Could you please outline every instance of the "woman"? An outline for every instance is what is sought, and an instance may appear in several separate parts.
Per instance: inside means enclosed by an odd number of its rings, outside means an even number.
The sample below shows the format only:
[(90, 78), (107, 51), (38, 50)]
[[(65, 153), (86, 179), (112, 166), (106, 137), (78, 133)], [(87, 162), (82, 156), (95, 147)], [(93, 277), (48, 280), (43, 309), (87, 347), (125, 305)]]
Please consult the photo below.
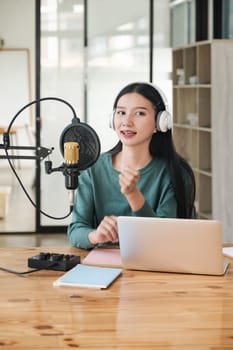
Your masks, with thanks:
[(191, 218), (193, 213), (195, 194), (195, 182), (193, 173), (188, 163), (176, 153), (172, 139), (170, 114), (168, 113), (165, 99), (161, 91), (150, 83), (135, 82), (128, 85), (121, 90), (115, 100), (112, 123), (119, 140), (118, 144), (111, 150), (101, 155), (95, 164), (80, 174), (72, 220), (68, 228), (68, 235), (71, 245), (91, 250), (97, 244), (105, 245), (118, 244), (117, 221), (117, 216), (132, 216), (182, 218)]

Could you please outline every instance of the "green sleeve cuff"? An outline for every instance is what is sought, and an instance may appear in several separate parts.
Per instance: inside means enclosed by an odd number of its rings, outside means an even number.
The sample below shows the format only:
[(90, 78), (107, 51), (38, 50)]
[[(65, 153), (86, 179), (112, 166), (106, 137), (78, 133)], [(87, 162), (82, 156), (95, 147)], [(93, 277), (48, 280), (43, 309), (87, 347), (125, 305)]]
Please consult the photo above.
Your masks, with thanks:
[(156, 216), (153, 210), (150, 205), (149, 205), (147, 201), (145, 201), (144, 205), (137, 211), (135, 211), (133, 212), (133, 216), (150, 217), (154, 217)]

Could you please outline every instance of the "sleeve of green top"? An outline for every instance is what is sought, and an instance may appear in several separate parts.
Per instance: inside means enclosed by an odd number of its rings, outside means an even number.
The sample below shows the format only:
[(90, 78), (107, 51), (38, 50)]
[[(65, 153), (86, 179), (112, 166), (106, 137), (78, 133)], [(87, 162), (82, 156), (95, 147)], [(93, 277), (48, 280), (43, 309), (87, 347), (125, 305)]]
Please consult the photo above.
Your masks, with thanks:
[(147, 201), (145, 201), (144, 205), (138, 211), (134, 211), (133, 214), (134, 216), (149, 217), (166, 217), (175, 218), (177, 214), (177, 203), (175, 199), (174, 192), (171, 185), (168, 185), (168, 186), (164, 188), (163, 192), (159, 201), (159, 204), (156, 211), (154, 211), (152, 207), (149, 205)]

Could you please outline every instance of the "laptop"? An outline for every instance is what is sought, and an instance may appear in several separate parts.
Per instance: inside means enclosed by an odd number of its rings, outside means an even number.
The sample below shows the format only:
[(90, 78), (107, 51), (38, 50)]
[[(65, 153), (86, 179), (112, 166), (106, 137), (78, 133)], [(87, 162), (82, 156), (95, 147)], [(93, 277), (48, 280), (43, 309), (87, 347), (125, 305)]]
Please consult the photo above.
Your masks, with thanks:
[(118, 231), (120, 250), (123, 268), (127, 269), (179, 273), (214, 275), (224, 275), (229, 263), (223, 260), (222, 245), (222, 227), (220, 222), (216, 220), (186, 219), (179, 219), (146, 217), (118, 216)]

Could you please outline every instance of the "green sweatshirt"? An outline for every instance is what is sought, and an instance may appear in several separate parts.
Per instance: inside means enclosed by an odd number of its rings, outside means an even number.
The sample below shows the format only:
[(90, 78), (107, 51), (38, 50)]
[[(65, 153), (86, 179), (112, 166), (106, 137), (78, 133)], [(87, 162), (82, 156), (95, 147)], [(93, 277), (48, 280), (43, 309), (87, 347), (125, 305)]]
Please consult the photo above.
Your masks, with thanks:
[[(94, 248), (87, 237), (89, 233), (98, 227), (103, 218), (110, 215), (121, 216), (162, 217), (176, 217), (177, 205), (170, 179), (166, 163), (163, 159), (154, 158), (149, 164), (140, 170), (140, 178), (138, 183), (138, 187), (145, 197), (145, 203), (141, 209), (135, 212), (132, 211), (126, 199), (120, 190), (119, 181), (119, 172), (112, 167), (112, 156), (108, 153), (103, 153), (94, 165), (83, 171), (79, 177), (79, 184), (76, 193), (75, 203), (72, 215), (72, 220), (68, 228), (68, 237), (71, 245), (87, 249)], [(110, 242), (104, 244), (111, 244)]]

